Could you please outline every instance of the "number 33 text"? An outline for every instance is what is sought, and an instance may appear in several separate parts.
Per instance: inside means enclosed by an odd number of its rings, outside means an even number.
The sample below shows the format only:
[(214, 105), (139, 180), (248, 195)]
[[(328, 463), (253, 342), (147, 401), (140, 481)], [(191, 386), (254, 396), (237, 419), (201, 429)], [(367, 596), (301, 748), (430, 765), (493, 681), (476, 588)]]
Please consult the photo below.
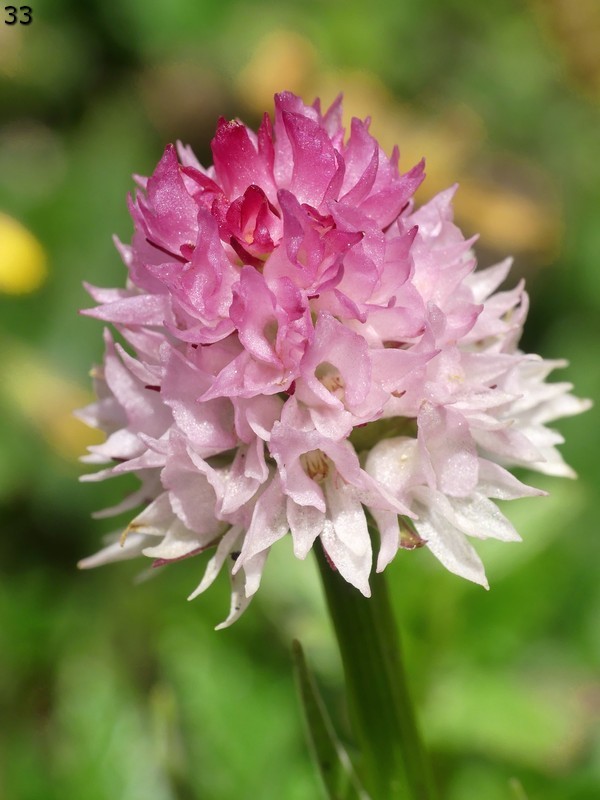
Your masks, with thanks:
[(17, 24), (24, 25), (29, 25), (32, 21), (32, 8), (28, 6), (21, 6), (19, 7), (8, 5), (3, 8), (4, 14), (4, 24), (9, 25), (13, 25)]

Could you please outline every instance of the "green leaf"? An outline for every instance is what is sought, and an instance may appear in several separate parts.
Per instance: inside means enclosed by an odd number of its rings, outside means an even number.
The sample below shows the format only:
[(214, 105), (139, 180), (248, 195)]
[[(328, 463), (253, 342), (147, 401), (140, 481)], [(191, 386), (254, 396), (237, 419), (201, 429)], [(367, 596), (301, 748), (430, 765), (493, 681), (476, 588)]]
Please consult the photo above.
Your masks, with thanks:
[(349, 757), (336, 735), (329, 717), (313, 677), (306, 662), (301, 644), (294, 639), (292, 650), (296, 677), (309, 740), (313, 756), (329, 800), (369, 800), (368, 796), (361, 787)]

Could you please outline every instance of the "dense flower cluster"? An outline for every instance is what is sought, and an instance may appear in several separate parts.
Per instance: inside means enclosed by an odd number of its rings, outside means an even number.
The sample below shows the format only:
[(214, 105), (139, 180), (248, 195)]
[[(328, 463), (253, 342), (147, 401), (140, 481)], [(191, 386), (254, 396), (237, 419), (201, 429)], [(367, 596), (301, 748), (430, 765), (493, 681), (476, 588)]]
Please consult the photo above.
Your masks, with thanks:
[(493, 501), (541, 493), (519, 482), (505, 467), (520, 464), (555, 476), (572, 474), (555, 448), (562, 438), (545, 423), (586, 408), (565, 383), (544, 383), (548, 373), (562, 363), (524, 354), (517, 347), (528, 306), (522, 283), (508, 291), (496, 291), (508, 274), (510, 261), (476, 272), (472, 244), (452, 222), (452, 187), (416, 211), (411, 198), (424, 177), (423, 162), (401, 174), (396, 149), (389, 159), (369, 132), (369, 123), (353, 118), (348, 138), (342, 126), (340, 100), (324, 113), (288, 92), (276, 96), (274, 123), (266, 114), (257, 134), (238, 121), (220, 120), (212, 144), (214, 167), (203, 168), (189, 148), (168, 146), (152, 177), (139, 180), (140, 190), (129, 206), (136, 229), (131, 246), (117, 244), (130, 276), (125, 289), (87, 288), (98, 306), (84, 313), (113, 324), (129, 346), (126, 350), (107, 333), (104, 366), (94, 371), (98, 401), (80, 413), (85, 421), (109, 434), (103, 445), (91, 447), (87, 462), (110, 465), (87, 480), (134, 472), (142, 488), (104, 516), (143, 506), (121, 537), (81, 564), (88, 567), (144, 553), (159, 566), (216, 547), (193, 597), (208, 587), (226, 562), (232, 578), (232, 607), (224, 626), (237, 619), (257, 589), (270, 546), (290, 533), (295, 556), (305, 558), (318, 537), (333, 568), (367, 596), (372, 560), (369, 516), (380, 530), (377, 569), (382, 571), (400, 549), (426, 545), (450, 571), (486, 586), (485, 571), (468, 537), (518, 540), (518, 535)]

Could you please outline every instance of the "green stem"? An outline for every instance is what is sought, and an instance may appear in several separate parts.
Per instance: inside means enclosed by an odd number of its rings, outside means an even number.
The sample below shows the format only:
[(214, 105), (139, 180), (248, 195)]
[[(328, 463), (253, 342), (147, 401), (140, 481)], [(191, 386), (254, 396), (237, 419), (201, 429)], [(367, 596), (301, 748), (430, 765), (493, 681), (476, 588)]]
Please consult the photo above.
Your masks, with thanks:
[(372, 800), (434, 800), (435, 792), (429, 762), (420, 738), (408, 688), (401, 655), (399, 636), (383, 574), (376, 573), (371, 576), (372, 597), (367, 599), (330, 567), (321, 548), (317, 546), (316, 551), (327, 603), (340, 649), (344, 669), (351, 724), (361, 753), (361, 762), (357, 765), (363, 782)]

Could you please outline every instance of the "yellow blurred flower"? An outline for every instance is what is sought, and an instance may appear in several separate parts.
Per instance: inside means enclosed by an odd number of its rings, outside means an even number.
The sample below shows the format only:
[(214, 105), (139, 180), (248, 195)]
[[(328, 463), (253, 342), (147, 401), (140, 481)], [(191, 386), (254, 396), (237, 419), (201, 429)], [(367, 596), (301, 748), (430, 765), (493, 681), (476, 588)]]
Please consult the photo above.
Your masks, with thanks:
[(300, 94), (305, 93), (313, 80), (318, 61), (318, 54), (308, 39), (290, 30), (282, 29), (269, 30), (257, 43), (250, 60), (237, 77), (236, 87), (244, 104), (256, 113), (262, 113), (264, 108), (270, 107), (275, 92), (285, 89)]
[(0, 291), (9, 294), (20, 294), (35, 291), (44, 281), (47, 274), (47, 258), (44, 249), (32, 233), (15, 219), (6, 214), (0, 213)]

